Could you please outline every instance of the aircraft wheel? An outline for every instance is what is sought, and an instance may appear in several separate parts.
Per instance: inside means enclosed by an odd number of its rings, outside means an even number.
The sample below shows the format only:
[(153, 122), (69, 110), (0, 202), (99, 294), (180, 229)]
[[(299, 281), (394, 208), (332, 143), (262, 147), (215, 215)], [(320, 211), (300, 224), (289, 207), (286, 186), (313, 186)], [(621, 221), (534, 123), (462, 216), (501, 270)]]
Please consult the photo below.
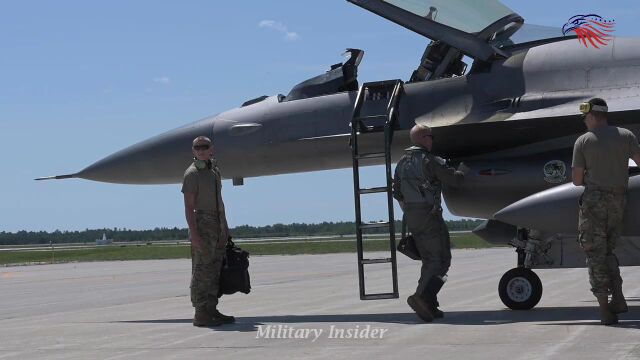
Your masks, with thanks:
[(498, 289), (500, 298), (507, 307), (514, 310), (527, 310), (531, 309), (537, 305), (541, 298), (543, 290), (542, 283), (539, 277), (532, 270), (524, 268), (513, 268), (504, 274), (500, 280)]

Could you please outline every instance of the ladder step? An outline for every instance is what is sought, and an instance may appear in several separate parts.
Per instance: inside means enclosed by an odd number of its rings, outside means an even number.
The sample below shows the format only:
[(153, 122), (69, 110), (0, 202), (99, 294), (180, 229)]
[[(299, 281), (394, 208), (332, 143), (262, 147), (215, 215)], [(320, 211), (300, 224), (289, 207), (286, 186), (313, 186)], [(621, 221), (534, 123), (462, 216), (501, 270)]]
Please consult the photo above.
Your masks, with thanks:
[(366, 294), (362, 296), (361, 295), (361, 300), (371, 300), (390, 299), (394, 299), (399, 298), (399, 294), (397, 293), (380, 293), (378, 294)]
[(369, 153), (361, 154), (356, 156), (357, 159), (367, 159), (378, 158), (382, 158), (386, 157), (386, 154), (383, 152), (379, 153)]
[(378, 126), (363, 126), (358, 129), (360, 134), (369, 133), (380, 132), (384, 132), (385, 128), (385, 125), (380, 125)]
[(384, 118), (388, 118), (388, 115), (386, 114), (381, 114), (377, 115), (372, 115), (366, 116), (356, 117), (352, 120), (357, 121), (363, 121), (375, 119)]
[(365, 229), (382, 228), (389, 227), (391, 223), (387, 222), (380, 222), (378, 223), (364, 223), (360, 225), (360, 229)]
[(398, 82), (398, 80), (384, 80), (382, 81), (370, 82), (363, 84), (363, 87), (370, 89), (390, 88), (393, 89), (393, 88)]
[(376, 259), (363, 259), (361, 262), (361, 264), (373, 264), (388, 263), (392, 262), (392, 259), (390, 258), (378, 258)]
[(387, 187), (374, 187), (376, 188), (371, 188), (359, 189), (359, 193), (362, 195), (363, 194), (382, 193), (384, 192), (386, 193), (388, 189)]

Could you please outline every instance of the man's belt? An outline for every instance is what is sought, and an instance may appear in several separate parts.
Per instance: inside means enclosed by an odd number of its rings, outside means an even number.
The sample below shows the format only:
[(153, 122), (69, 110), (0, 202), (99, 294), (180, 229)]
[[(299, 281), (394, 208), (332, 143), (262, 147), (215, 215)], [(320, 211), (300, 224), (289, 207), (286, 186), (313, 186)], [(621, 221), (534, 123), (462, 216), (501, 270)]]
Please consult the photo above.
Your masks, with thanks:
[(614, 187), (594, 186), (590, 186), (590, 185), (585, 187), (585, 191), (596, 191), (610, 193), (619, 195), (623, 195), (627, 193), (627, 188), (625, 187)]

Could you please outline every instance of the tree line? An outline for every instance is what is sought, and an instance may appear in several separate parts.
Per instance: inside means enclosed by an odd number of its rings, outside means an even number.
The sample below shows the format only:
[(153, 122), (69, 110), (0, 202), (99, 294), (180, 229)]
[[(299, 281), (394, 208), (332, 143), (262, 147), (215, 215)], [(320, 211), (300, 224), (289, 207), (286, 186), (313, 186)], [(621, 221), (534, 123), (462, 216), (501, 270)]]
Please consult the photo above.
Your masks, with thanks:
[[(167, 228), (163, 227), (150, 230), (133, 230), (122, 228), (87, 229), (82, 231), (63, 231), (57, 230), (52, 232), (36, 231), (0, 232), (0, 245), (15, 245), (61, 243), (94, 243), (96, 239), (101, 239), (103, 235), (116, 242), (144, 242), (164, 240), (183, 240), (188, 238), (188, 228)], [(323, 222), (315, 224), (294, 223), (290, 224), (277, 224), (259, 227), (247, 225), (238, 226), (231, 229), (231, 233), (234, 238), (285, 237), (294, 236), (340, 236), (351, 235), (355, 233), (355, 222)], [(472, 230), (480, 224), (483, 220), (472, 220), (465, 219), (461, 220), (446, 221), (450, 231), (457, 231)], [(371, 229), (366, 233), (385, 233), (387, 229)], [(401, 222), (396, 220), (396, 232), (401, 230)]]

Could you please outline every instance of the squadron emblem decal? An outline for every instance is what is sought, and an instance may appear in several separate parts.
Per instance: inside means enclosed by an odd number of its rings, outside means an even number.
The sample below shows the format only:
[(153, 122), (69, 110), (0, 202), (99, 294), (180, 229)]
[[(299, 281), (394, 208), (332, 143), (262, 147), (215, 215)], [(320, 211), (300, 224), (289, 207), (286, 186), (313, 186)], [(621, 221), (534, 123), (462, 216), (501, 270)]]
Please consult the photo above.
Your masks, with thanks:
[(559, 160), (552, 160), (545, 164), (543, 170), (544, 176), (544, 180), (549, 183), (555, 184), (560, 183), (567, 179), (567, 175), (566, 174), (567, 168), (564, 162)]
[(607, 20), (596, 14), (591, 14), (587, 15), (577, 15), (572, 17), (563, 27), (562, 31), (565, 36), (572, 31), (578, 36), (578, 40), (586, 47), (588, 48), (590, 43), (594, 48), (599, 49), (598, 43), (601, 46), (606, 46), (613, 37), (612, 32), (614, 32), (615, 22), (614, 20)]

